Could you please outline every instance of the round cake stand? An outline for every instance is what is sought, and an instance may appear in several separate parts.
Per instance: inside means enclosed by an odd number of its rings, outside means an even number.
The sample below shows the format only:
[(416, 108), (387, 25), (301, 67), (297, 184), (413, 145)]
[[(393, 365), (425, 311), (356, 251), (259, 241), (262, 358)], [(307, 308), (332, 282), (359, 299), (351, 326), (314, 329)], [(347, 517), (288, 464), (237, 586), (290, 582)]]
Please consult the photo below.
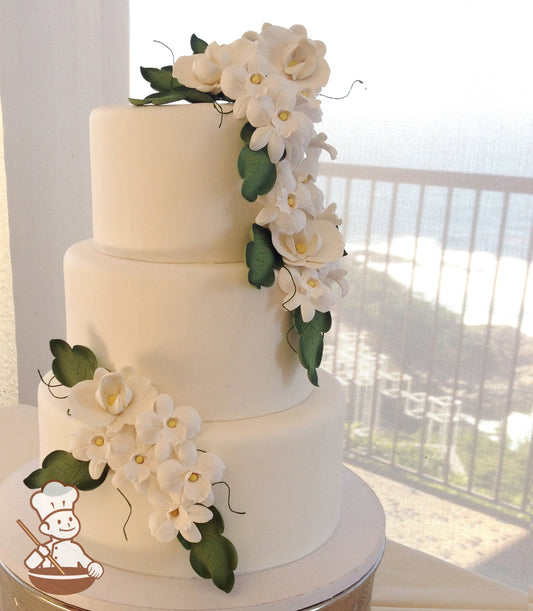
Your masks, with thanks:
[(378, 499), (366, 483), (348, 469), (344, 469), (344, 489), (343, 508), (339, 525), (330, 539), (314, 552), (299, 560), (282, 566), (247, 574), (237, 574), (234, 588), (230, 594), (219, 591), (209, 580), (160, 577), (129, 572), (105, 564), (103, 577), (80, 594), (52, 597), (30, 586), (24, 560), (35, 547), (15, 522), (20, 519), (29, 526), (35, 524), (35, 514), (29, 503), (31, 493), (21, 481), (38, 466), (36, 460), (13, 473), (0, 486), (0, 494), (4, 507), (0, 517), (0, 586), (2, 611), (29, 609), (33, 611), (49, 610), (156, 611), (315, 611), (326, 609), (333, 611), (366, 611), (369, 607), (374, 573), (381, 559), (385, 543), (385, 516)]

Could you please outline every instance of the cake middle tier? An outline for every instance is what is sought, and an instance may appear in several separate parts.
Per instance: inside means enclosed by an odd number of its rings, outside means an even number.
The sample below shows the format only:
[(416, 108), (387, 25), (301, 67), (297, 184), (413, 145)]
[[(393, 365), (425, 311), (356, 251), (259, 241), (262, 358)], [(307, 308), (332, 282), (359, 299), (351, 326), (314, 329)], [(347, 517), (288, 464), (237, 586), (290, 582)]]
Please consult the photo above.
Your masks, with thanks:
[(253, 417), (283, 410), (304, 400), (313, 389), (295, 352), (288, 343), (287, 334), (291, 323), (290, 315), (282, 309), (283, 294), (275, 287), (257, 290), (247, 282), (247, 269), (244, 263), (200, 263), (188, 264), (144, 262), (105, 255), (95, 250), (92, 239), (75, 244), (67, 251), (64, 262), (67, 342), (88, 346), (97, 356), (99, 365), (115, 371), (127, 366), (148, 377), (157, 390), (171, 395), (176, 402), (196, 407), (205, 421), (230, 420)]

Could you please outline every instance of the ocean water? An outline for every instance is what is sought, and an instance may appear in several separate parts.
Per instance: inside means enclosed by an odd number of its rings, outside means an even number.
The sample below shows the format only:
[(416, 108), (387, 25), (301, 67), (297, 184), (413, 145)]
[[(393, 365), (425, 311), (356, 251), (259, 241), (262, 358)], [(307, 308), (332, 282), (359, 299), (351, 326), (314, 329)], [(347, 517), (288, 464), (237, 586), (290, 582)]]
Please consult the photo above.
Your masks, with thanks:
[[(445, 187), (426, 187), (421, 209), (419, 185), (399, 185), (393, 210), (393, 184), (378, 182), (372, 195), (370, 181), (352, 181), (348, 198), (344, 180), (333, 179), (328, 189), (326, 179), (319, 181), (329, 200), (337, 202), (344, 220), (343, 229), (350, 252), (361, 252), (368, 245), (370, 253), (368, 263), (373, 269), (384, 270), (384, 255), (389, 251), (388, 274), (426, 299), (461, 314), (465, 305), (464, 320), (466, 324), (520, 325), (526, 335), (533, 336), (533, 280), (529, 264), (533, 242), (533, 193), (511, 193), (507, 202), (501, 192), (482, 191), (477, 205), (474, 190), (454, 188), (451, 200)], [(533, 177), (533, 124), (528, 113), (509, 118), (497, 113), (490, 117), (458, 115), (417, 117), (410, 113), (380, 121), (375, 112), (354, 116), (341, 107), (326, 129), (331, 142), (339, 149), (339, 163), (402, 168), (523, 177)]]
[[(368, 267), (377, 271), (386, 271), (392, 279), (407, 287), (411, 286), (414, 293), (455, 313), (462, 314), (464, 309), (464, 324), (471, 325), (493, 324), (514, 327), (520, 326), (523, 334), (533, 337), (533, 279), (526, 260), (504, 256), (499, 259), (487, 251), (474, 251), (471, 255), (468, 251), (449, 249), (443, 251), (439, 242), (430, 238), (405, 237), (395, 238), (390, 242), (389, 263), (384, 262), (389, 242), (371, 241), (367, 263)], [(364, 242), (348, 242), (347, 252), (360, 253), (364, 248)], [(356, 255), (359, 259), (363, 262), (361, 255)]]

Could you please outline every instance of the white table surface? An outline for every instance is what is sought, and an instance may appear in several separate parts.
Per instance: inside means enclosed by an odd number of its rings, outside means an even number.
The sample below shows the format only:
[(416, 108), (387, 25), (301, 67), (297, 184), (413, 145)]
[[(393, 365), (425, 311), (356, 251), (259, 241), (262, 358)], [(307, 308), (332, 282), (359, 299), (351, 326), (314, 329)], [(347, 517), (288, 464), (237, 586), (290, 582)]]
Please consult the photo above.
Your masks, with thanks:
[[(375, 577), (371, 609), (378, 611), (389, 609), (414, 610), (446, 610), (450, 609), (480, 611), (499, 610), (526, 611), (528, 607), (528, 597), (526, 593), (518, 591), (389, 540), (383, 558)], [(22, 465), (35, 458), (38, 445), (37, 410), (30, 405), (0, 407), (0, 428), (2, 440), (0, 447), (0, 482)], [(529, 611), (533, 611), (533, 601)], [(0, 499), (0, 505), (6, 499)]]

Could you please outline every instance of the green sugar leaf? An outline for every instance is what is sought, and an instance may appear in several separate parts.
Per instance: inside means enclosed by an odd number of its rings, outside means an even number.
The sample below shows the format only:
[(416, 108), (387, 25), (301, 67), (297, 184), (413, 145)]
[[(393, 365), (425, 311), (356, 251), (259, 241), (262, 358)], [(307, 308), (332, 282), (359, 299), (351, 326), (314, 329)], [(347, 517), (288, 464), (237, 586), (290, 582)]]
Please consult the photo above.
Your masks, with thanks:
[(141, 67), (140, 70), (143, 77), (155, 91), (162, 92), (169, 92), (181, 86), (178, 80), (173, 77), (172, 72), (165, 68)]
[(95, 371), (98, 365), (96, 357), (92, 351), (88, 348), (83, 346), (77, 345), (71, 348), (69, 344), (63, 340), (59, 339), (54, 339), (50, 341), (50, 349), (55, 358), (52, 363), (52, 371), (60, 383), (67, 387), (71, 387), (81, 381), (86, 380), (93, 379)]
[(151, 101), (146, 98), (142, 99), (132, 98), (128, 98), (128, 100), (132, 105), (137, 106), (142, 106), (151, 103)]
[(245, 143), (249, 144), (252, 135), (255, 130), (255, 128), (248, 122), (247, 121), (242, 128), (240, 133), (240, 137)]
[(224, 529), (223, 518), (214, 506), (209, 508), (213, 513), (213, 518), (205, 524), (196, 523), (203, 537), (199, 543), (189, 543), (190, 549), (190, 562), (193, 569), (202, 578), (211, 579), (218, 588), (229, 593), (233, 587), (235, 579), (234, 572), (237, 566), (238, 558), (237, 552), (231, 541), (222, 535)]
[(239, 155), (238, 162), (238, 169), (240, 176), (243, 180), (241, 192), (244, 198), (251, 202), (255, 201), (259, 195), (267, 194), (273, 187), (276, 181), (277, 173), (275, 165), (270, 161), (266, 147), (257, 151), (252, 151), (247, 143), (242, 149)]
[(40, 488), (50, 481), (58, 481), (65, 485), (71, 485), (82, 491), (87, 491), (95, 489), (103, 483), (108, 473), (109, 469), (107, 464), (102, 474), (98, 479), (93, 479), (89, 474), (89, 461), (81, 461), (73, 457), (72, 453), (62, 450), (56, 450), (47, 455), (42, 462), (42, 467), (34, 471), (24, 479), (24, 484), (30, 489)]
[(147, 97), (145, 103), (151, 103), (155, 105), (161, 105), (183, 100), (187, 98), (188, 90), (185, 88), (180, 88), (169, 92), (161, 92)]
[(314, 385), (318, 387), (318, 374), (317, 370), (321, 363), (323, 351), (324, 335), (331, 327), (331, 312), (324, 313), (316, 311), (312, 320), (308, 322), (303, 321), (300, 308), (297, 308), (293, 313), (294, 322), (296, 330), (299, 336), (298, 353), (301, 363), (307, 369), (309, 381)]
[(199, 91), (195, 89), (189, 88), (187, 94), (185, 98), (188, 102), (195, 103), (212, 103), (216, 101), (216, 97), (208, 93)]
[(190, 40), (190, 45), (194, 55), (195, 54), (204, 53), (208, 45), (208, 43), (198, 37), (193, 33)]
[(249, 269), (248, 278), (249, 283), (259, 289), (263, 286), (268, 287), (273, 286), (275, 279), (275, 270), (279, 270), (283, 264), (282, 258), (275, 249), (272, 243), (271, 231), (254, 223), (251, 232), (251, 241), (247, 244), (245, 252), (245, 260)]

